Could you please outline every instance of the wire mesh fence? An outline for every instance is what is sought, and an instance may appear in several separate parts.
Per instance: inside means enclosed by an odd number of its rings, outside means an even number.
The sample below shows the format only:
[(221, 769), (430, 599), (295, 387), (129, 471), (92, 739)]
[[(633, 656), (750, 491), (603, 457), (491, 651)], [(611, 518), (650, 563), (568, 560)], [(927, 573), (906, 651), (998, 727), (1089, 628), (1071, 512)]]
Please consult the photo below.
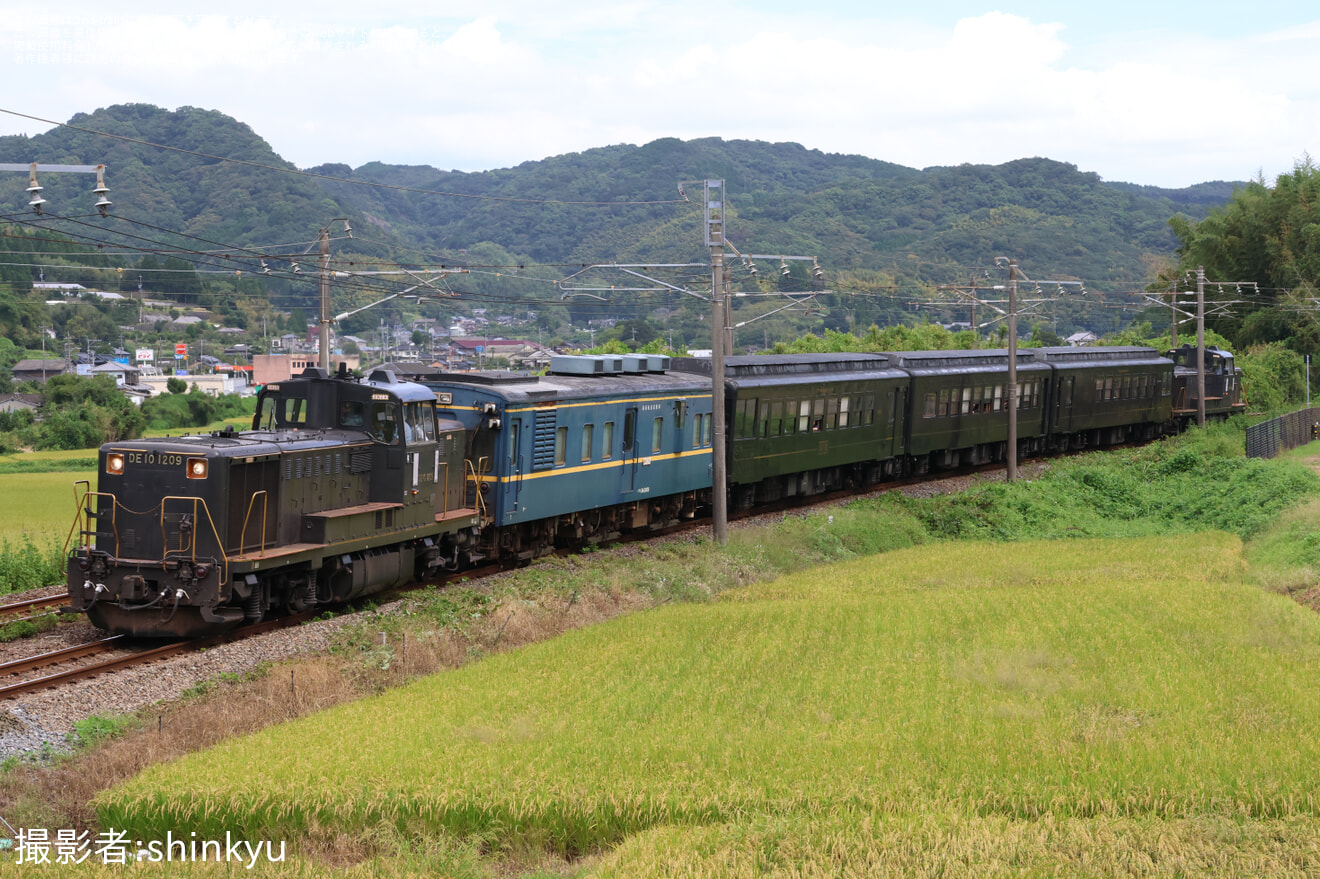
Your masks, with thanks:
[(1310, 407), (1251, 426), (1246, 431), (1246, 453), (1247, 457), (1272, 458), (1283, 452), (1320, 438), (1320, 407)]

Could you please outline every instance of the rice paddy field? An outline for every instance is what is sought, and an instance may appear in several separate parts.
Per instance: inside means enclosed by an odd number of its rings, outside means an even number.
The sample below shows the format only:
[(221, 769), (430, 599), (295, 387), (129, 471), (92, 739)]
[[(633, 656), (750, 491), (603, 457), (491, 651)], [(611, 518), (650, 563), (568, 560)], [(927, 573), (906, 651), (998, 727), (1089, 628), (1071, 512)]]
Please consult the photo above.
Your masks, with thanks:
[[(1313, 612), (1253, 581), (1238, 536), (1213, 532), (1113, 539), (925, 544), (728, 591), (710, 603), (659, 607), (502, 654), (147, 770), (95, 801), (101, 826), (127, 830), (132, 838), (241, 835), (248, 839), (379, 838), (390, 854), (352, 866), (351, 874), (489, 876), (498, 858), (500, 875), (699, 876), (1058, 876), (1315, 875), (1320, 873), (1320, 623)], [(294, 855), (267, 873), (316, 876), (322, 866)], [(520, 856), (535, 869), (510, 869)]]
[(77, 508), (76, 480), (87, 480), (94, 485), (96, 478), (96, 450), (81, 450), (70, 452), (32, 452), (0, 456), (0, 543), (0, 594), (48, 585), (62, 580), (63, 560), (62, 548), (72, 529)]

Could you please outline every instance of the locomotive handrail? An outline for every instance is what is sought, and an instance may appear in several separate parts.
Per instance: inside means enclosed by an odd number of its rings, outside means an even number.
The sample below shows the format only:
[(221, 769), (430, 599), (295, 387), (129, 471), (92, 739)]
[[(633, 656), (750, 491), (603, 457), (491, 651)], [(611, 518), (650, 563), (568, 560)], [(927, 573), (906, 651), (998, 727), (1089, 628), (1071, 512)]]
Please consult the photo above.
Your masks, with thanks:
[(481, 456), (475, 466), (471, 458), (465, 459), (465, 464), (470, 472), (468, 478), (474, 483), (474, 505), (482, 521), (487, 521), (486, 504), (481, 491), (484, 477), (487, 472), (486, 467), (489, 461), (488, 456)]
[[(168, 501), (174, 500), (191, 501), (193, 508), (193, 516), (196, 521), (198, 503), (206, 514), (218, 551), (222, 569), (220, 580), (222, 584), (228, 582), (228, 564), (229, 560), (208, 507), (204, 499), (190, 496), (166, 496), (161, 499), (160, 523), (162, 534), (162, 545), (165, 546), (165, 508)], [(189, 561), (196, 562), (196, 549), (197, 533), (195, 525), (191, 530), (190, 545), (191, 556)], [(171, 550), (166, 549), (161, 560), (169, 559)], [(189, 552), (183, 546), (177, 552)], [(182, 540), (182, 529), (180, 531)]]
[(260, 554), (264, 557), (265, 545), (265, 537), (267, 522), (267, 512), (268, 494), (266, 490), (260, 490), (251, 496), (248, 507), (239, 536), (239, 553), (243, 554), (246, 550), (246, 544), (245, 540), (248, 523), (256, 498), (261, 495), (263, 499), (262, 512), (262, 520), (259, 547)]
[(440, 493), (443, 499), (443, 504), (442, 515), (448, 517), (449, 507), (449, 478), (448, 476), (449, 462), (445, 461), (441, 466), (443, 473), (443, 480), (441, 483), (442, 489)]
[(111, 501), (111, 525), (115, 540), (115, 557), (119, 556), (119, 538), (116, 521), (118, 502), (113, 493), (92, 491), (89, 480), (77, 480), (74, 484), (76, 495), (77, 485), (86, 485), (87, 489), (77, 501), (77, 509), (74, 521), (66, 538), (63, 549), (63, 554), (67, 554), (75, 531), (81, 530), (85, 534), (89, 529), (87, 506), (88, 500), (93, 497), (109, 497)]

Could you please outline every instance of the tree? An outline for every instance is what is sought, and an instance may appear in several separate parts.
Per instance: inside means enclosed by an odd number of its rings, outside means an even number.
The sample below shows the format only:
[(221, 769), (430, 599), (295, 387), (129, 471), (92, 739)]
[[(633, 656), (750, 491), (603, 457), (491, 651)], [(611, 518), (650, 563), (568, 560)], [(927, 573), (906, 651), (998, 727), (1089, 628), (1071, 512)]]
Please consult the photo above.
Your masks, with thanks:
[(176, 377), (169, 377), (166, 383), (167, 391), (171, 394), (183, 394), (187, 392), (188, 388), (187, 382), (184, 379)]
[[(1261, 179), (1234, 190), (1233, 199), (1196, 224), (1179, 215), (1169, 221), (1179, 240), (1179, 269), (1185, 273), (1203, 266), (1208, 280), (1207, 299), (1238, 298), (1235, 290), (1221, 296), (1214, 280), (1256, 282), (1264, 295), (1264, 302), (1240, 310), (1241, 317), (1207, 320), (1236, 344), (1284, 341), (1297, 348), (1303, 345), (1292, 341), (1300, 332), (1306, 314), (1288, 306), (1288, 291), (1300, 291), (1313, 298), (1320, 287), (1320, 170), (1307, 155), (1296, 163), (1292, 172), (1280, 175), (1272, 188)], [(1308, 333), (1307, 348), (1313, 343)]]

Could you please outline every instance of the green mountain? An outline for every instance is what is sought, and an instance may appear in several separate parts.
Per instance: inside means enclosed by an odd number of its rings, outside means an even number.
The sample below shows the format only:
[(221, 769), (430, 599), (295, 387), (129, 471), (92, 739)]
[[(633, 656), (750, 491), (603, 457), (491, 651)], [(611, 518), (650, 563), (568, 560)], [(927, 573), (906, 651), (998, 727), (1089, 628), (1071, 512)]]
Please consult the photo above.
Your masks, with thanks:
[[(100, 109), (42, 135), (0, 137), (2, 161), (105, 164), (114, 208), (104, 221), (91, 212), (90, 177), (43, 174), (50, 214), (79, 217), (78, 223), (47, 219), (44, 226), (87, 239), (164, 249), (171, 242), (200, 268), (223, 270), (226, 258), (208, 252), (223, 247), (249, 247), (254, 255), (299, 253), (332, 218), (348, 217), (357, 240), (335, 242), (335, 253), (413, 263), (541, 264), (523, 273), (554, 279), (592, 262), (705, 262), (699, 186), (689, 187), (687, 202), (679, 200), (679, 181), (724, 179), (729, 200), (728, 239), (745, 252), (818, 256), (836, 290), (880, 297), (834, 316), (834, 326), (900, 318), (937, 283), (963, 283), (999, 256), (1015, 257), (1032, 278), (1080, 279), (1093, 291), (1138, 290), (1172, 259), (1176, 243), (1167, 220), (1178, 212), (1197, 220), (1230, 197), (1235, 184), (1218, 182), (1176, 190), (1107, 182), (1070, 164), (1032, 157), (995, 166), (973, 165), (916, 169), (854, 155), (829, 154), (788, 143), (665, 138), (642, 146), (615, 145), (476, 174), (374, 162), (355, 169), (331, 163), (299, 173), (249, 127), (216, 111), (131, 104)], [(558, 290), (528, 292), (488, 273), (453, 286), (496, 302), (557, 301)], [(264, 280), (278, 307), (313, 304), (314, 286), (301, 280)], [(0, 190), (0, 214), (10, 222), (30, 219), (21, 175), (13, 175)], [(635, 306), (571, 305), (573, 323), (606, 313), (635, 318), (655, 305), (641, 296)], [(766, 289), (772, 265), (758, 279), (736, 278), (747, 289)], [(374, 294), (362, 284), (341, 296), (355, 303)], [(809, 283), (804, 264), (793, 265), (793, 282)]]

